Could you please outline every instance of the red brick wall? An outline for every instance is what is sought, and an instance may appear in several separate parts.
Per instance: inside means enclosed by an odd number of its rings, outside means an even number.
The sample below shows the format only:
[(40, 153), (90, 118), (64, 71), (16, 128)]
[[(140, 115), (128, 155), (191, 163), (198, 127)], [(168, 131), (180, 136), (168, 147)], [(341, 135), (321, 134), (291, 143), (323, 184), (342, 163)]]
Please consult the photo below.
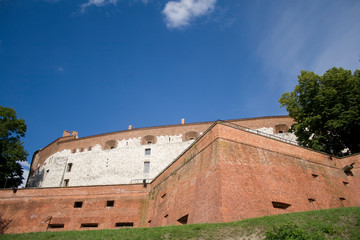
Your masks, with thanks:
[[(30, 232), (52, 230), (82, 230), (81, 224), (86, 223), (98, 223), (98, 229), (110, 229), (115, 227), (115, 222), (133, 222), (135, 227), (142, 226), (144, 223), (147, 205), (147, 198), (148, 188), (145, 188), (141, 185), (119, 185), (115, 186), (74, 187), (64, 188), (24, 189), (20, 189), (15, 193), (11, 190), (0, 190), (0, 211), (3, 215), (2, 218), (12, 220), (6, 233), (13, 233)], [(47, 229), (49, 224), (64, 224), (64, 229)], [(74, 208), (74, 201), (83, 201), (82, 208)], [(107, 201), (114, 200), (114, 207), (106, 207)], [(45, 221), (51, 217), (51, 221)]]

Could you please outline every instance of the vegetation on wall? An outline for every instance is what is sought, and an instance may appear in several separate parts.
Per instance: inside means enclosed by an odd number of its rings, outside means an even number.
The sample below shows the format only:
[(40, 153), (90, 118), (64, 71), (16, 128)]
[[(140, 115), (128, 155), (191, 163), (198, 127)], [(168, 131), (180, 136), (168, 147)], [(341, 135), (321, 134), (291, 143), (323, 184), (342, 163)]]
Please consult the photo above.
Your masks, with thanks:
[(3, 188), (18, 187), (22, 183), (23, 177), (23, 171), (22, 167), (19, 162), (26, 161), (27, 154), (20, 139), (25, 136), (26, 129), (25, 120), (17, 118), (15, 110), (11, 108), (0, 106), (0, 187)]
[(346, 154), (360, 153), (360, 70), (357, 70), (353, 73), (349, 70), (334, 67), (321, 76), (309, 71), (301, 71), (301, 75), (298, 78), (298, 84), (292, 92), (283, 94), (279, 100), (281, 107), (286, 107), (289, 114), (296, 122), (290, 129), (297, 136), (299, 145), (339, 156)]

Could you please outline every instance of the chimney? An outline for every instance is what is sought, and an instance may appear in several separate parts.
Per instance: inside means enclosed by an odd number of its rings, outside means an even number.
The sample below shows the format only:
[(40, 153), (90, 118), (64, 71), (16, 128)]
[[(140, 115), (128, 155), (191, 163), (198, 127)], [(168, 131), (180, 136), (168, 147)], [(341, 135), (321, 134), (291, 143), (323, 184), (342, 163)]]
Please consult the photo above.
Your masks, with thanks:
[(66, 130), (63, 131), (63, 136), (61, 137), (65, 137), (70, 136), (70, 132)]
[(76, 131), (72, 131), (72, 134), (71, 135), (76, 137), (74, 138), (78, 138), (78, 132)]
[(131, 130), (133, 129), (132, 125), (129, 125), (128, 129)]
[(183, 117), (181, 120), (181, 124), (185, 124), (185, 119)]

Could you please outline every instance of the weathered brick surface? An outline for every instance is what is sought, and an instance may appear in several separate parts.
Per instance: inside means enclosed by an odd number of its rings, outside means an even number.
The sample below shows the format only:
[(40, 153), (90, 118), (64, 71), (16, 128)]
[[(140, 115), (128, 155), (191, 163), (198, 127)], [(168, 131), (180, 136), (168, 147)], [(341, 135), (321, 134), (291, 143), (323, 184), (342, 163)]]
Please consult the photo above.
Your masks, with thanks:
[[(48, 222), (40, 224), (52, 215), (51, 223), (65, 224), (64, 230), (81, 230), (81, 223), (99, 223), (98, 228), (115, 228), (115, 222), (133, 222), (135, 227), (150, 226), (179, 225), (178, 219), (188, 214), (188, 223), (213, 222), (224, 222), (274, 214), (341, 207), (360, 206), (360, 154), (344, 158), (335, 158), (321, 153), (221, 124), (216, 124), (174, 161), (169, 167), (165, 169), (145, 188), (141, 185), (125, 185), (35, 189), (21, 189), (14, 193), (10, 190), (0, 190), (0, 210), (4, 218), (12, 220), (6, 233), (41, 231), (47, 231)], [(356, 163), (350, 174), (344, 174), (343, 167), (352, 163)], [(274, 208), (272, 201), (291, 205), (285, 209)], [(84, 202), (82, 209), (73, 209), (74, 202), (79, 200)], [(109, 200), (115, 200), (114, 207), (106, 208), (105, 203)]]

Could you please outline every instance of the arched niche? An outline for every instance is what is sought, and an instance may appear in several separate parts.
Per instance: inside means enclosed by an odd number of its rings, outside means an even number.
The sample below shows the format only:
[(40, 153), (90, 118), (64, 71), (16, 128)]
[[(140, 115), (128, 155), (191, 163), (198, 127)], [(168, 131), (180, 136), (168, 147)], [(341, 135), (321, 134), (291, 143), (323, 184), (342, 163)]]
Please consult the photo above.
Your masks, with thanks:
[(275, 125), (275, 133), (285, 133), (289, 131), (289, 127), (285, 124), (277, 124), (279, 125)]
[(199, 137), (199, 133), (195, 131), (188, 131), (190, 132), (186, 132), (184, 136), (184, 141), (194, 140), (198, 138)]
[(152, 135), (149, 135), (142, 137), (141, 143), (142, 145), (155, 144), (157, 141), (157, 137)]
[(116, 147), (116, 140), (109, 140), (105, 143), (104, 150), (113, 149)]

